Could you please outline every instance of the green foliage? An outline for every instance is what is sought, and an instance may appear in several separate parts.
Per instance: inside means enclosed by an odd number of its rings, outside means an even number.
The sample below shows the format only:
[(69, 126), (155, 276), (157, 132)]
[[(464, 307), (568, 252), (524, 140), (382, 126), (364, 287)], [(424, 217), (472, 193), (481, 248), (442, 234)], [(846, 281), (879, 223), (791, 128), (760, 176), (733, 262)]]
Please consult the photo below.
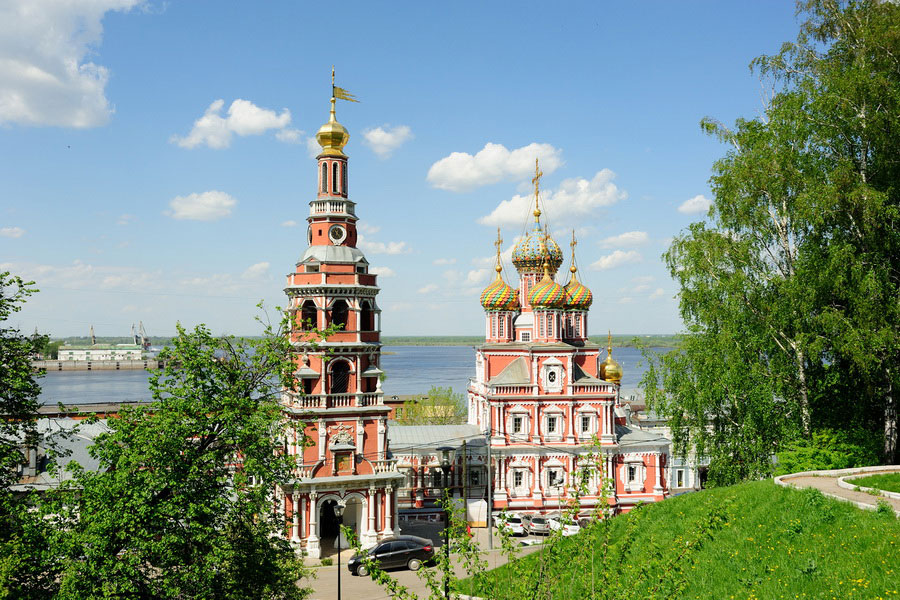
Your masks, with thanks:
[[(660, 548), (678, 548), (694, 535), (695, 528), (702, 525), (709, 514), (722, 514), (723, 523), (680, 566), (685, 581), (668, 597), (719, 600), (723, 598), (865, 598), (892, 597), (900, 592), (896, 575), (900, 566), (900, 521), (886, 519), (874, 513), (823, 496), (818, 490), (797, 490), (780, 487), (767, 480), (702, 491), (644, 506), (630, 515), (618, 516), (610, 520), (612, 547), (628, 546), (630, 561), (637, 566), (657, 564)], [(607, 597), (599, 584), (598, 574), (604, 569), (609, 557), (590, 549), (597, 535), (600, 522), (580, 534), (563, 540), (554, 581), (548, 594), (539, 597), (551, 600)], [(518, 561), (522, 566), (507, 565), (486, 573), (483, 578), (507, 581), (509, 569), (522, 573), (538, 570), (540, 557), (536, 552)], [(642, 598), (651, 596), (626, 590), (616, 598)], [(476, 590), (471, 579), (462, 589)]]
[(897, 460), (897, 403), (894, 392), (900, 380), (896, 365), (900, 363), (900, 273), (895, 258), (900, 255), (900, 98), (900, 73), (898, 69), (900, 4), (875, 1), (806, 0), (797, 5), (805, 20), (795, 43), (786, 43), (777, 55), (759, 57), (753, 64), (774, 86), (763, 116), (753, 120), (739, 119), (731, 129), (707, 117), (700, 128), (729, 145), (725, 156), (714, 164), (710, 182), (715, 197), (707, 221), (693, 224), (674, 240), (664, 257), (680, 288), (680, 310), (688, 333), (678, 353), (650, 357), (652, 367), (643, 381), (649, 406), (669, 418), (681, 454), (693, 450), (711, 457), (710, 482), (722, 484), (764, 476), (771, 470), (770, 458), (793, 440), (828, 427), (861, 433), (882, 443), (884, 461)]
[(886, 501), (882, 499), (877, 500), (876, 514), (880, 516), (889, 518), (894, 519), (896, 518), (896, 514), (892, 506)]
[(180, 327), (171, 347), (162, 352), (166, 367), (150, 377), (154, 405), (125, 409), (107, 422), (108, 432), (97, 437), (90, 453), (101, 462), (96, 472), (85, 472), (75, 465), (73, 482), (38, 500), (19, 541), (20, 562), (10, 568), (0, 562), (0, 586), (15, 597), (101, 598), (305, 598), (310, 591), (296, 584), (307, 572), (283, 536), (284, 515), (273, 510), (272, 490), (289, 479), (294, 457), (282, 451), (287, 429), (277, 400), (292, 371), (290, 348), (283, 322), (280, 328), (266, 327), (266, 335), (256, 341), (214, 337), (204, 325), (189, 332)]
[(824, 429), (813, 432), (811, 437), (798, 439), (788, 444), (776, 455), (777, 459), (774, 475), (780, 475), (805, 471), (837, 469), (875, 465), (879, 463), (879, 450), (878, 443), (873, 443), (872, 439), (852, 440), (853, 433), (839, 430)]
[(893, 473), (889, 474), (884, 474), (872, 475), (853, 479), (852, 482), (859, 487), (867, 487), (892, 492), (900, 493), (900, 473)]
[(426, 397), (418, 398), (406, 401), (397, 413), (396, 421), (402, 425), (443, 425), (464, 423), (467, 417), (467, 411), (464, 395), (460, 393), (454, 393), (451, 387), (438, 387), (432, 386)]

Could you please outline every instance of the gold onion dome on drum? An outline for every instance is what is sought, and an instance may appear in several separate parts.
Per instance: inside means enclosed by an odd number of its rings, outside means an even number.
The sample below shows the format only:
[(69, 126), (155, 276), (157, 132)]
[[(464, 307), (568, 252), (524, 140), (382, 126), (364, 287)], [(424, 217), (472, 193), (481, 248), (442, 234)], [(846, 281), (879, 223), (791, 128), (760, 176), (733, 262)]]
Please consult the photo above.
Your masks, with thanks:
[(600, 365), (599, 370), (600, 378), (608, 382), (619, 384), (623, 375), (623, 371), (620, 365), (612, 358), (611, 351), (611, 331), (608, 336), (607, 359)]
[(481, 303), (485, 310), (493, 311), (516, 310), (519, 308), (518, 296), (517, 290), (515, 290), (504, 281), (502, 277), (502, 266), (500, 254), (500, 250), (502, 243), (499, 227), (498, 230), (498, 237), (495, 243), (497, 250), (497, 263), (495, 267), (496, 277), (494, 281), (485, 288), (481, 295)]
[(574, 230), (571, 244), (572, 250), (572, 262), (570, 268), (571, 275), (570, 280), (565, 287), (566, 295), (566, 308), (574, 310), (587, 310), (592, 303), (592, 292), (577, 279), (577, 268), (575, 262), (575, 247), (576, 243)]

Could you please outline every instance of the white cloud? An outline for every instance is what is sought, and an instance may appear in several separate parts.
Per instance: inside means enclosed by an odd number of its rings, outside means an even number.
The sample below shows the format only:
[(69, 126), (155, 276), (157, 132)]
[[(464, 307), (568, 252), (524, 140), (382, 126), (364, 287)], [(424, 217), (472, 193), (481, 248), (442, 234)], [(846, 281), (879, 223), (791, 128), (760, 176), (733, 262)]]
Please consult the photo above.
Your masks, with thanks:
[(225, 100), (218, 99), (211, 104), (200, 118), (196, 120), (190, 133), (185, 137), (171, 136), (170, 141), (184, 148), (194, 148), (202, 144), (215, 149), (229, 148), (234, 133), (239, 136), (260, 135), (270, 130), (276, 130), (276, 136), (283, 141), (294, 142), (298, 140), (302, 132), (287, 128), (291, 121), (290, 111), (285, 108), (279, 115), (271, 110), (258, 107), (248, 100), (237, 99), (232, 102), (227, 112), (227, 118), (221, 115)]
[(294, 220), (286, 220), (281, 223), (282, 228), (283, 227), (293, 227), (297, 226), (297, 222)]
[(0, 4), (0, 123), (14, 123), (33, 126), (45, 125), (78, 128), (96, 127), (107, 123), (113, 111), (104, 92), (110, 74), (107, 68), (84, 59), (100, 46), (103, 32), (102, 20), (108, 11), (129, 11), (143, 0), (93, 0), (89, 2), (61, 2), (57, 0), (22, 0)]
[(241, 278), (248, 280), (257, 280), (265, 277), (268, 273), (270, 267), (270, 263), (265, 261), (254, 264), (249, 267), (242, 273)]
[(437, 290), (438, 286), (432, 283), (433, 284), (428, 284), (418, 289), (418, 294), (426, 294), (431, 293)]
[(359, 223), (358, 227), (361, 232), (368, 234), (373, 234), (379, 232), (381, 228), (380, 226), (373, 225), (364, 221), (363, 223)]
[(370, 267), (368, 271), (372, 274), (378, 275), (382, 277), (392, 277), (396, 275), (396, 272), (392, 269), (388, 267), (379, 267)]
[[(590, 180), (582, 178), (565, 179), (556, 190), (545, 190), (542, 194), (542, 208), (546, 214), (547, 220), (555, 226), (575, 226), (583, 223), (584, 217), (592, 215), (596, 209), (609, 206), (627, 198), (627, 193), (619, 189), (612, 181), (615, 177), (615, 173), (608, 169), (602, 169)], [(478, 219), (479, 223), (484, 225), (521, 227), (523, 220), (533, 211), (533, 195), (517, 195), (510, 199), (502, 201), (491, 213)]]
[(315, 158), (321, 153), (322, 149), (315, 137), (306, 137), (306, 147), (309, 158)]
[(528, 178), (533, 174), (535, 158), (539, 158), (541, 169), (545, 175), (552, 173), (562, 164), (562, 151), (549, 144), (533, 143), (511, 151), (501, 144), (487, 143), (484, 148), (474, 155), (463, 152), (454, 152), (436, 162), (430, 167), (427, 177), (428, 182), (434, 187), (457, 192), (468, 191), (481, 186), (507, 180), (520, 180)]
[(662, 297), (664, 295), (664, 291), (663, 288), (657, 288), (654, 292), (649, 295), (649, 299), (654, 299)]
[(604, 247), (627, 246), (637, 246), (645, 244), (649, 240), (647, 232), (639, 231), (630, 231), (614, 236), (608, 237), (600, 241), (600, 245)]
[(392, 127), (388, 125), (383, 126), (362, 131), (363, 138), (363, 142), (368, 146), (381, 158), (387, 158), (400, 146), (414, 137), (411, 131), (410, 127), (403, 125)]
[(631, 297), (623, 297), (619, 299), (619, 303), (622, 304), (629, 304), (633, 302), (633, 298)]
[(646, 276), (638, 276), (631, 278), (631, 282), (636, 284), (647, 283), (654, 281), (654, 276), (650, 276), (644, 275)]
[(237, 203), (236, 199), (224, 192), (213, 190), (201, 193), (193, 193), (186, 196), (178, 196), (169, 202), (171, 210), (164, 213), (178, 220), (214, 221), (229, 216)]
[(394, 242), (375, 242), (366, 240), (363, 236), (359, 236), (359, 247), (369, 254), (382, 254), (395, 255), (409, 253), (411, 250), (404, 241)]
[(287, 143), (291, 143), (295, 144), (300, 142), (303, 131), (297, 129), (285, 128), (276, 132), (275, 137), (280, 141)]
[(132, 223), (136, 220), (136, 216), (131, 214), (123, 214), (117, 219), (116, 223), (117, 225), (124, 226), (130, 225)]
[(440, 266), (443, 266), (456, 264), (457, 260), (456, 258), (439, 258), (432, 261), (432, 264)]
[(488, 268), (484, 268), (478, 269), (471, 270), (467, 273), (466, 278), (466, 283), (469, 285), (477, 285), (483, 282), (486, 278), (489, 272)]
[(4, 227), (0, 229), (0, 237), (15, 238), (20, 238), (25, 234), (25, 230), (19, 227)]
[(591, 264), (591, 268), (597, 270), (606, 270), (615, 268), (627, 264), (640, 262), (642, 258), (641, 254), (633, 250), (628, 251), (616, 250), (610, 254), (603, 256), (598, 260)]
[(677, 210), (682, 213), (689, 214), (706, 213), (709, 209), (711, 205), (711, 201), (701, 194), (687, 200), (680, 205)]

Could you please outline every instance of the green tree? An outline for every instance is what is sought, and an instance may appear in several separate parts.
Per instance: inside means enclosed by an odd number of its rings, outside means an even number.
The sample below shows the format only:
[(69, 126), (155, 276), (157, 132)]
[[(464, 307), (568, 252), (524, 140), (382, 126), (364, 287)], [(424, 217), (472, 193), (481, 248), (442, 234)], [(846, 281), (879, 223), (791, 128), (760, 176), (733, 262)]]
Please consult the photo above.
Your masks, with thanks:
[(402, 407), (397, 412), (397, 422), (403, 425), (444, 425), (465, 423), (467, 416), (464, 394), (453, 392), (452, 388), (432, 386), (426, 396), (405, 401)]
[(794, 437), (809, 437), (815, 428), (838, 425), (884, 435), (885, 459), (896, 460), (897, 410), (893, 395), (900, 356), (900, 237), (897, 182), (900, 175), (900, 34), (900, 5), (875, 1), (808, 0), (797, 5), (806, 17), (796, 43), (786, 44), (777, 55), (757, 58), (753, 65), (773, 82), (774, 92), (762, 118), (738, 121), (732, 129), (706, 118), (701, 126), (731, 146), (714, 166), (711, 184), (715, 197), (707, 223), (695, 223), (673, 242), (664, 259), (681, 289), (679, 306), (689, 334), (681, 351), (655, 358), (644, 382), (649, 404), (672, 419), (674, 437), (683, 451), (692, 446), (711, 457), (711, 482), (726, 483), (770, 473), (769, 457)]
[[(22, 543), (23, 561), (37, 566), (10, 576), (5, 584), (14, 597), (96, 598), (305, 598), (310, 591), (296, 583), (308, 574), (284, 537), (284, 515), (273, 510), (273, 492), (290, 477), (295, 458), (283, 450), (288, 430), (278, 401), (283, 387), (292, 385), (290, 343), (283, 330), (268, 329), (262, 339), (215, 338), (204, 325), (189, 332), (179, 326), (175, 340), (162, 354), (166, 367), (151, 377), (152, 406), (126, 408), (106, 422), (109, 431), (96, 439), (91, 451), (101, 464), (98, 471), (86, 472), (73, 465), (76, 475), (69, 487), (46, 496), (31, 524), (29, 544)], [(35, 581), (39, 573), (52, 582), (47, 594)]]

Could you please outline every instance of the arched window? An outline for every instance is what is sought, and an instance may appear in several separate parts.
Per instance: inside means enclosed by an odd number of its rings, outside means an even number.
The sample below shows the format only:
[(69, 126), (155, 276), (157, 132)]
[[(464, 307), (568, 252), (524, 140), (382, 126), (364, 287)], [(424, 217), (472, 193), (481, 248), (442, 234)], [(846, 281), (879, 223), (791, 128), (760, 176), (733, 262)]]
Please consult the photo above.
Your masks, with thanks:
[(339, 166), (337, 161), (332, 164), (333, 177), (332, 178), (332, 193), (337, 195), (338, 191), (339, 181)]
[(346, 301), (341, 299), (334, 302), (331, 313), (331, 323), (336, 326), (341, 326), (342, 329), (346, 329), (348, 317), (348, 306)]
[(349, 364), (344, 360), (339, 360), (334, 362), (331, 368), (331, 376), (330, 380), (329, 393), (334, 394), (340, 394), (348, 392), (350, 369)]
[(504, 325), (505, 320), (505, 316), (501, 315), (498, 319), (498, 329), (499, 337), (502, 338), (505, 336)]
[(322, 165), (321, 182), (321, 192), (327, 192), (328, 176), (327, 163), (323, 161)]
[(368, 301), (363, 301), (360, 316), (360, 330), (365, 331), (372, 331), (375, 329), (374, 324), (374, 313)]
[(343, 195), (346, 196), (348, 195), (348, 185), (347, 168), (346, 164), (344, 164), (341, 171), (342, 175), (342, 185), (341, 190)]
[(303, 303), (301, 311), (301, 330), (308, 331), (318, 327), (316, 306), (312, 300), (308, 300)]

